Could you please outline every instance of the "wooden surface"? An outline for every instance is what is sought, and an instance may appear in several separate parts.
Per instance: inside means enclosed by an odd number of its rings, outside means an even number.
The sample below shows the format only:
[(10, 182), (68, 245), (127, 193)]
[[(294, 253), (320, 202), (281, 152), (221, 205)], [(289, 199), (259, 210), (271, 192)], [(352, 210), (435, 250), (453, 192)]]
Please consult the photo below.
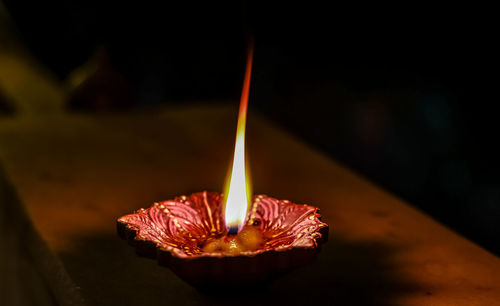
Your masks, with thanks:
[(41, 236), (61, 261), (68, 275), (87, 305), (234, 304), (234, 299), (241, 299), (240, 303), (255, 305), (264, 302), (286, 304), (309, 304), (315, 300), (340, 305), (500, 305), (500, 259), (454, 233), (398, 199), (349, 171), (277, 128), (254, 113), (249, 114), (248, 141), (255, 192), (319, 206), (326, 222), (331, 225), (330, 240), (324, 247), (316, 264), (291, 273), (271, 285), (267, 292), (260, 292), (250, 297), (205, 296), (181, 281), (170, 270), (157, 266), (153, 260), (136, 257), (132, 248), (115, 235), (115, 218), (158, 200), (201, 190), (220, 190), (231, 155), (236, 109), (224, 106), (214, 107), (191, 106), (136, 114), (80, 115), (57, 113), (34, 117), (24, 116), (0, 119), (0, 156), (7, 177), (12, 182)]

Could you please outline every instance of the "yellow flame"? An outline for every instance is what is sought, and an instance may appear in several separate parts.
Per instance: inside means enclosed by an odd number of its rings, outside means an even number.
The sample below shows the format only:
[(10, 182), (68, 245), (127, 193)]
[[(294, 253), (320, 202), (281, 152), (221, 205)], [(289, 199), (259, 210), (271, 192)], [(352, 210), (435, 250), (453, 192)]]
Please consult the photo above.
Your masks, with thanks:
[(226, 182), (224, 190), (226, 195), (224, 204), (225, 216), (225, 221), (226, 227), (231, 234), (235, 231), (240, 231), (244, 223), (249, 206), (251, 194), (250, 178), (246, 163), (245, 150), (245, 135), (247, 111), (250, 83), (253, 55), (253, 47), (250, 45), (248, 56), (245, 75), (240, 103), (233, 160), (229, 178)]

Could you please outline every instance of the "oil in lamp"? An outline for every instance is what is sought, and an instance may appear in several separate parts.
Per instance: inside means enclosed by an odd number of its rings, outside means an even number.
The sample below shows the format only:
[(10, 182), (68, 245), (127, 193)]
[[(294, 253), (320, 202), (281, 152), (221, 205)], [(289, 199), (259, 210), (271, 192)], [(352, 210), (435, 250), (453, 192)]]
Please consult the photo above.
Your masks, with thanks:
[(183, 280), (200, 289), (206, 289), (220, 286), (235, 287), (261, 285), (297, 267), (313, 262), (320, 250), (321, 244), (326, 241), (328, 233), (328, 224), (321, 222), (317, 207), (295, 204), (287, 200), (280, 200), (264, 195), (251, 195), (250, 180), (246, 169), (245, 146), (245, 130), (253, 51), (250, 47), (246, 69), (238, 117), (236, 139), (233, 160), (224, 190), (224, 194), (206, 191), (177, 197), (172, 200), (154, 203), (150, 208), (142, 208), (131, 214), (120, 217), (117, 221), (118, 234), (136, 248), (137, 254), (157, 259), (160, 265), (168, 267)]

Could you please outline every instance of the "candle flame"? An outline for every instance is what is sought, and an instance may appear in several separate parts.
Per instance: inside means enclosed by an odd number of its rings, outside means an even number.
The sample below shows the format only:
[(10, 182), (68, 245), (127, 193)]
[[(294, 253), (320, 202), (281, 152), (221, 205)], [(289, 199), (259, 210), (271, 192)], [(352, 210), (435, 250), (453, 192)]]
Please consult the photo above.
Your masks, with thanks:
[(245, 147), (245, 135), (247, 111), (251, 74), (253, 55), (253, 46), (250, 45), (248, 55), (244, 80), (239, 110), (234, 153), (231, 170), (227, 179), (224, 190), (226, 195), (224, 204), (225, 216), (225, 223), (229, 234), (235, 234), (240, 231), (244, 223), (249, 206), (251, 194), (250, 177), (249, 172), (246, 168)]

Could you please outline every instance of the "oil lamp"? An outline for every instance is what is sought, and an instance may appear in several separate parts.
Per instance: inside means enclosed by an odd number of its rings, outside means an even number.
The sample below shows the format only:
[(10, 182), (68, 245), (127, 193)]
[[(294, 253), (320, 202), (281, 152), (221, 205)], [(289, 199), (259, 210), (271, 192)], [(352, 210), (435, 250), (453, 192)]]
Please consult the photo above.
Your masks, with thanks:
[(292, 269), (313, 262), (320, 250), (321, 244), (326, 241), (328, 233), (328, 224), (321, 222), (317, 207), (295, 204), (287, 200), (280, 200), (264, 195), (251, 196), (250, 179), (246, 168), (245, 147), (245, 131), (253, 52), (250, 47), (247, 63), (239, 111), (233, 160), (224, 189), (224, 194), (206, 191), (178, 197), (171, 200), (154, 203), (151, 207), (139, 209), (134, 213), (120, 217), (117, 221), (117, 228), (119, 236), (129, 241), (135, 247), (138, 254), (157, 259), (160, 265), (167, 266), (182, 279), (194, 286), (201, 289), (223, 286), (237, 287), (263, 284)]

